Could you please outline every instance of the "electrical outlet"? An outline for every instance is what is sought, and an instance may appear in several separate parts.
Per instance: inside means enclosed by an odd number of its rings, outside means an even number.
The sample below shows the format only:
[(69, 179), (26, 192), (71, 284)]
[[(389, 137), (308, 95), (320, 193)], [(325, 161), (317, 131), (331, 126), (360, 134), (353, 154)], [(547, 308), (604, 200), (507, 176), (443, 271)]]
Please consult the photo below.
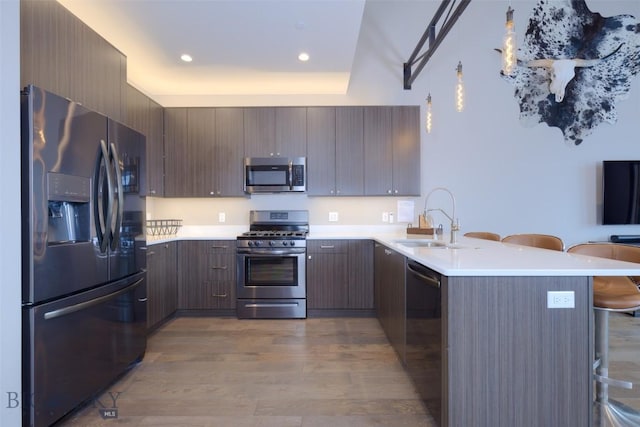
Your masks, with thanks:
[(329, 221), (332, 222), (337, 222), (339, 217), (338, 212), (329, 212)]
[(547, 308), (575, 308), (575, 295), (574, 291), (547, 291)]
[(389, 213), (387, 212), (383, 212), (382, 215), (382, 222), (389, 222)]
[(218, 217), (219, 224), (220, 223), (224, 223), (226, 220), (226, 213), (224, 212), (219, 212)]

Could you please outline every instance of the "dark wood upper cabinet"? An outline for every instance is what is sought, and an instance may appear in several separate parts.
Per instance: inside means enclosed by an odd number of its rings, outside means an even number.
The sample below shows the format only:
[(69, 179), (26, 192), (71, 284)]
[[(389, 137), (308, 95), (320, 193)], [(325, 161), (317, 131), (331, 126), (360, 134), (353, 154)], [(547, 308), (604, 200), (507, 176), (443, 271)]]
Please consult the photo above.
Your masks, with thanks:
[(185, 196), (203, 197), (214, 196), (216, 191), (215, 186), (215, 169), (214, 164), (215, 142), (216, 114), (216, 109), (212, 108), (188, 108), (187, 115), (187, 136), (189, 151), (188, 155), (190, 168), (182, 172), (189, 180), (190, 193)]
[(245, 157), (306, 157), (306, 107), (252, 107), (244, 109), (244, 129)]
[(420, 108), (417, 106), (394, 106), (392, 111), (393, 123), (393, 187), (394, 195), (420, 195), (420, 115)]
[(146, 161), (147, 195), (155, 197), (164, 196), (164, 153), (163, 130), (163, 108), (137, 89), (128, 84), (127, 95), (127, 115), (126, 124), (144, 134), (146, 138)]
[(187, 112), (187, 108), (166, 108), (164, 112), (164, 130), (165, 134), (164, 141), (165, 163), (164, 161), (165, 177), (165, 197), (176, 197), (192, 195), (189, 186), (190, 181), (187, 176), (187, 169), (191, 168), (190, 164), (190, 160), (188, 152), (190, 148), (188, 143)]
[(147, 171), (148, 195), (155, 197), (159, 197), (164, 196), (164, 138), (163, 107), (159, 104), (152, 100), (149, 100), (149, 128), (147, 138)]
[(370, 196), (393, 195), (392, 169), (393, 161), (393, 145), (392, 108), (387, 106), (364, 107), (364, 152), (365, 174), (365, 183), (364, 194)]
[(374, 196), (388, 195), (395, 196), (420, 196), (420, 146), (419, 123), (419, 106), (377, 106), (364, 108), (364, 125), (365, 195)]
[(165, 193), (166, 197), (231, 197), (244, 196), (242, 185), (242, 162), (244, 146), (243, 108), (167, 108), (165, 112)]
[(336, 107), (308, 107), (307, 112), (307, 194), (313, 196), (331, 196), (336, 195), (336, 171), (337, 167), (336, 150)]
[(363, 107), (336, 107), (336, 153), (335, 157), (336, 189), (336, 195), (343, 196), (358, 196), (364, 194), (364, 182), (365, 178), (364, 169), (364, 111)]
[(254, 107), (244, 109), (244, 152), (245, 157), (269, 157), (275, 155), (275, 109), (270, 107)]
[(276, 142), (275, 149), (276, 155), (287, 157), (307, 157), (307, 107), (275, 107), (275, 128)]
[(21, 34), (20, 47), (21, 87), (31, 84), (81, 103), (86, 107), (104, 114), (121, 122), (126, 122), (127, 104), (126, 57), (103, 38), (56, 1), (28, 0), (20, 0), (20, 28)]
[(243, 112), (243, 108), (216, 108), (216, 115), (214, 161), (215, 185), (215, 196), (229, 197), (234, 196), (245, 196), (242, 183), (243, 173), (244, 137)]
[(307, 193), (312, 196), (360, 196), (364, 194), (364, 170), (363, 113), (363, 107), (308, 107), (307, 112), (307, 146), (308, 184)]

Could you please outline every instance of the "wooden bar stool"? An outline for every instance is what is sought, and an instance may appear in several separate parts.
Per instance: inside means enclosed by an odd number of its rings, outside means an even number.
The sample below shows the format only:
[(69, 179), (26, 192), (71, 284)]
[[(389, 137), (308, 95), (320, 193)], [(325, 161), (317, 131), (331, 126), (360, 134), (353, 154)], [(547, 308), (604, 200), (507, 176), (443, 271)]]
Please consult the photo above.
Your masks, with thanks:
[[(630, 312), (640, 309), (640, 292), (635, 282), (630, 277), (604, 276), (595, 276), (593, 280), (593, 296), (595, 327), (595, 351), (594, 378), (596, 382), (596, 394), (594, 405), (594, 426), (640, 426), (640, 412), (622, 403), (608, 398), (608, 385), (631, 389), (633, 383), (609, 378), (609, 312)], [(610, 243), (588, 243), (574, 246), (568, 249), (567, 252), (638, 263), (640, 263), (640, 247)]]
[(558, 237), (552, 235), (540, 234), (516, 234), (507, 236), (502, 239), (502, 242), (527, 246), (547, 249), (559, 251), (564, 251), (564, 246), (563, 241)]
[(478, 238), (480, 239), (496, 241), (500, 241), (501, 239), (500, 235), (492, 232), (484, 232), (478, 231), (480, 232), (468, 232), (463, 235), (466, 237)]

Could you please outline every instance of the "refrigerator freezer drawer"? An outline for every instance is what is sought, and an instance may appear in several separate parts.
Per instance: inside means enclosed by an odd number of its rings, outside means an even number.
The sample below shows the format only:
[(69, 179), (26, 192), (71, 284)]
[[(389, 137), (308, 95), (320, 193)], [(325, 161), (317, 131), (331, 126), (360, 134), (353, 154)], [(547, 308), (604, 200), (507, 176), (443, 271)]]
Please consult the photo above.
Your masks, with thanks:
[(23, 387), (30, 400), (23, 405), (25, 425), (34, 426), (48, 426), (103, 390), (144, 355), (146, 347), (146, 272), (141, 272), (126, 279), (70, 297), (34, 307), (23, 309), (24, 325), (28, 325), (24, 331)]

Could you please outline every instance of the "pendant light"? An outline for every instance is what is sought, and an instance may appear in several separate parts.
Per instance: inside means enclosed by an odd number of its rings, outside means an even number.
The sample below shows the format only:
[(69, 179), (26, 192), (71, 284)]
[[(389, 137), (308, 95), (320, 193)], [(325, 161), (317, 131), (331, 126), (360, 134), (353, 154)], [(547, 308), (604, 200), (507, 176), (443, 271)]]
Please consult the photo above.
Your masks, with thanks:
[(432, 127), (432, 102), (430, 93), (429, 92), (426, 102), (426, 127), (427, 133), (431, 133)]
[(456, 69), (457, 73), (456, 94), (456, 111), (461, 113), (464, 109), (464, 86), (462, 78), (462, 64), (460, 60)]
[(514, 10), (509, 6), (506, 15), (505, 35), (503, 40), (502, 55), (502, 70), (503, 74), (509, 76), (514, 74), (517, 59), (516, 56), (517, 45), (513, 17)]

